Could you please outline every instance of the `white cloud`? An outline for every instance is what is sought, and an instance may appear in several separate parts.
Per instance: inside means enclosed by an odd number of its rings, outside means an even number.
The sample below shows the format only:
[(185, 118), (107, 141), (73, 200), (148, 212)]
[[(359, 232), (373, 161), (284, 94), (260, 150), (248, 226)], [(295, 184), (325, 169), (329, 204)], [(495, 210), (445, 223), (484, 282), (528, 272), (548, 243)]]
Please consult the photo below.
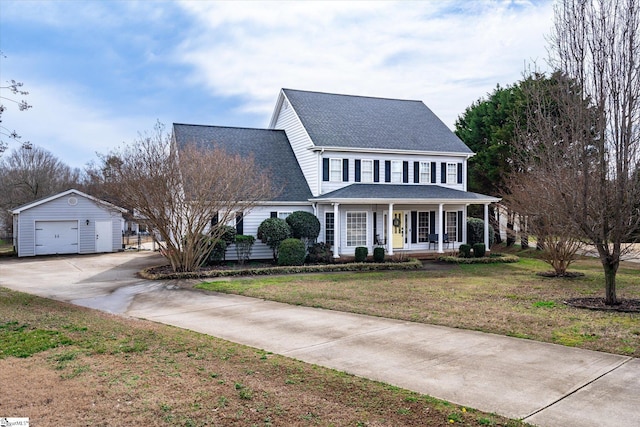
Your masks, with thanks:
[[(96, 160), (96, 152), (105, 154), (122, 142), (129, 142), (137, 137), (137, 132), (152, 128), (156, 118), (146, 117), (124, 117), (96, 106), (81, 93), (81, 88), (64, 86), (40, 84), (31, 84), (28, 88), (30, 94), (25, 98), (32, 106), (31, 110), (19, 111), (11, 105), (3, 115), (3, 125), (23, 136), (21, 141), (28, 141), (35, 145), (46, 149), (70, 166), (81, 168), (92, 160)], [(15, 148), (18, 144), (5, 140), (10, 143), (9, 148)]]
[(520, 78), (526, 62), (533, 60), (543, 62), (545, 55), (545, 34), (551, 26), (551, 3), (475, 2), (284, 2), (280, 3), (184, 2), (183, 6), (197, 22), (188, 38), (176, 49), (176, 59), (194, 67), (193, 83), (204, 86), (215, 96), (242, 96), (246, 101), (242, 109), (269, 117), (278, 89), (282, 87), (365, 95), (422, 99), (450, 126), (471, 102), (490, 91), (498, 84), (511, 84)]

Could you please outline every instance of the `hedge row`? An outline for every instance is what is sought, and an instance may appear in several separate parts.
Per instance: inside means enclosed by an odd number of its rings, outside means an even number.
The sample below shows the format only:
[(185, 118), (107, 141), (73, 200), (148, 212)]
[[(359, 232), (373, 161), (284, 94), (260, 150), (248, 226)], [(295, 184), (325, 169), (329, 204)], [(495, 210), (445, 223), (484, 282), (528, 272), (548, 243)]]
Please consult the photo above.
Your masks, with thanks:
[(195, 272), (173, 273), (152, 273), (151, 270), (156, 267), (151, 267), (143, 270), (139, 273), (142, 278), (153, 280), (186, 279), (243, 276), (270, 275), (331, 272), (356, 271), (408, 270), (413, 270), (422, 268), (422, 262), (416, 259), (410, 259), (406, 262), (368, 263), (353, 263), (320, 265), (292, 266), (251, 268), (232, 270), (211, 270)]
[(474, 258), (467, 258), (452, 256), (443, 256), (438, 258), (438, 260), (444, 262), (448, 263), (467, 264), (480, 264), (503, 263), (514, 263), (520, 261), (519, 257), (512, 255), (493, 255), (488, 257)]

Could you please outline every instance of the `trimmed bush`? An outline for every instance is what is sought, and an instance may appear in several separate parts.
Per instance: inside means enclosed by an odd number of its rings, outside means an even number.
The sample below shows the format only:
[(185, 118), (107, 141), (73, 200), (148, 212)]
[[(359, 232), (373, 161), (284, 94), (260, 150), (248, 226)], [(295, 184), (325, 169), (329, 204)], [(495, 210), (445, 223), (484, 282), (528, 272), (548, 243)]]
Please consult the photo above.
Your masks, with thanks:
[(264, 243), (272, 249), (274, 262), (278, 260), (278, 250), (280, 243), (291, 236), (291, 230), (286, 221), (279, 218), (268, 218), (261, 223), (258, 229), (257, 237)]
[(209, 247), (209, 252), (203, 263), (204, 266), (209, 266), (218, 264), (224, 261), (226, 257), (226, 251), (229, 245), (235, 242), (237, 232), (234, 226), (218, 225), (219, 229), (221, 232), (220, 238), (216, 241), (210, 239), (208, 243)]
[(355, 262), (365, 262), (368, 255), (368, 249), (369, 248), (360, 246), (355, 248)]
[(296, 266), (303, 265), (306, 257), (306, 251), (304, 243), (300, 240), (295, 238), (289, 238), (282, 241), (278, 249), (278, 265), (283, 266)]
[[(477, 243), (484, 243), (484, 222), (482, 219), (471, 217), (467, 218), (467, 243), (472, 246)], [(495, 234), (493, 229), (490, 225), (489, 230), (489, 248), (494, 244)]]
[(375, 247), (373, 253), (373, 258), (374, 262), (379, 263), (384, 262), (385, 256), (385, 249), (382, 247)]
[(463, 258), (471, 258), (471, 256), (472, 246), (467, 244), (461, 244), (459, 248), (459, 256)]
[(486, 248), (484, 244), (482, 243), (477, 243), (473, 245), (473, 251), (474, 257), (479, 258), (480, 258), (484, 257), (486, 252)]
[(235, 248), (237, 256), (238, 263), (242, 265), (250, 259), (252, 248), (255, 242), (255, 237), (250, 235), (237, 235), (235, 241)]
[(307, 262), (316, 264), (317, 263), (323, 263), (325, 264), (333, 262), (333, 253), (331, 249), (331, 245), (327, 243), (322, 242), (320, 243), (316, 243), (312, 245), (308, 248)]
[(320, 231), (320, 223), (317, 217), (310, 212), (302, 211), (295, 211), (286, 218), (286, 222), (290, 226), (293, 238), (298, 238), (306, 242), (312, 242), (316, 240)]

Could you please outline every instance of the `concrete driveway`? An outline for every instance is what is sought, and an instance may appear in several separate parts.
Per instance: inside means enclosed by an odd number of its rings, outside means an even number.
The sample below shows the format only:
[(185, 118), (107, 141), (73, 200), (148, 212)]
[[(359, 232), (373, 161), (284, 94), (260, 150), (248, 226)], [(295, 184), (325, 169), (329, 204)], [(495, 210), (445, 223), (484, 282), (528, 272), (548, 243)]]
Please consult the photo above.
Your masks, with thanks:
[(141, 280), (134, 274), (145, 266), (164, 263), (156, 253), (119, 253), (115, 254), (0, 260), (0, 286), (115, 313), (143, 318), (208, 334), (312, 363), (395, 385), (463, 405), (520, 419), (541, 426), (640, 426), (640, 360), (627, 357), (483, 333), (289, 305), (232, 295), (203, 293), (180, 288), (176, 282), (158, 282)]

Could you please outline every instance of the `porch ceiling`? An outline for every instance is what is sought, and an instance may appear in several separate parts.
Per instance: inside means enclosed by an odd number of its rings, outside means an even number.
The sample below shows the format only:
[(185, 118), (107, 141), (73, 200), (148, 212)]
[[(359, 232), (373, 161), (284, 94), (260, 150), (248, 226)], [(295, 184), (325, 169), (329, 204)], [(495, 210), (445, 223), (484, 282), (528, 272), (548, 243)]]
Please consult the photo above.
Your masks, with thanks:
[(314, 202), (337, 203), (356, 203), (379, 204), (393, 203), (424, 204), (454, 203), (461, 204), (481, 204), (499, 202), (501, 199), (495, 197), (443, 187), (438, 185), (402, 184), (352, 184), (334, 191), (308, 200)]

